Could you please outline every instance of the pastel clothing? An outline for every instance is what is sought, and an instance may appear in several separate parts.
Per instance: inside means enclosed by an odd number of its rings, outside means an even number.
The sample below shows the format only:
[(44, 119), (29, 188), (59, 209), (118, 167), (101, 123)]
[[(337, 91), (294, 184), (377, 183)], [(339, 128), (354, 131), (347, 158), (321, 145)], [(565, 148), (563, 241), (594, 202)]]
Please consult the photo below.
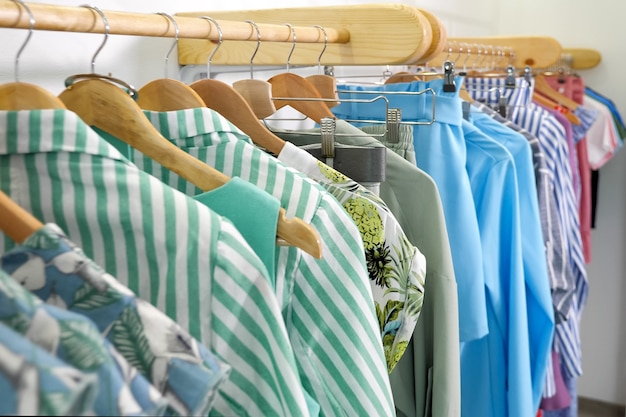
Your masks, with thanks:
[[(399, 222), (411, 243), (420, 249), (427, 261), (426, 278), (426, 288), (422, 310), (412, 339), (404, 355), (390, 376), (397, 415), (411, 417), (433, 416), (458, 417), (461, 411), (459, 333), (457, 290), (443, 210), (437, 186), (430, 176), (394, 152), (386, 152), (386, 176), (380, 187), (380, 196)], [(347, 145), (362, 146), (383, 146), (378, 139), (367, 135), (358, 128), (342, 120), (337, 120), (336, 131), (342, 135), (336, 135), (336, 140)], [(306, 136), (277, 131), (277, 134), (297, 145), (306, 145), (317, 139), (310, 135)]]
[[(417, 165), (436, 181), (444, 210), (458, 290), (460, 341), (467, 341), (484, 337), (488, 331), (480, 238), (469, 180), (465, 170), (466, 152), (461, 126), (462, 116), (461, 101), (457, 94), (463, 79), (459, 78), (455, 81), (458, 87), (456, 93), (444, 92), (444, 83), (442, 79), (425, 82), (400, 83), (380, 85), (338, 85), (339, 97), (343, 99), (371, 99), (383, 94), (390, 108), (401, 108), (404, 122), (430, 122), (433, 118), (433, 104), (435, 109), (435, 121), (430, 125), (413, 125), (413, 140)], [(370, 103), (359, 103), (344, 101), (331, 110), (339, 119), (362, 120), (386, 120), (386, 104), (381, 101)], [(436, 94), (415, 94), (429, 88)]]
[[(71, 112), (66, 110), (0, 111), (0, 188), (18, 204), (42, 221), (56, 223), (86, 255), (133, 292), (165, 313), (232, 369), (230, 377), (221, 385), (211, 413), (237, 415), (308, 415), (308, 410), (297, 371), (292, 347), (265, 267), (233, 225), (204, 206), (138, 169)], [(0, 242), (0, 253), (16, 245), (6, 236)]]
[[(315, 182), (251, 144), (251, 139), (220, 115), (206, 107), (172, 112), (144, 112), (152, 124), (175, 145), (202, 161), (231, 177), (239, 177), (267, 192), (279, 200), (288, 217), (298, 217), (313, 227), (320, 237), (323, 249), (322, 259), (317, 259), (293, 246), (276, 249), (276, 274), (271, 281), (295, 355), (298, 372), (304, 392), (320, 406), (320, 416), (349, 415), (365, 415), (388, 416), (394, 413), (393, 401), (379, 327), (377, 322), (362, 238), (353, 220), (335, 198)], [(132, 159), (140, 168), (192, 197), (203, 192), (135, 150), (130, 150)], [(293, 389), (296, 385), (284, 385)]]
[[(71, 314), (91, 320), (98, 331), (116, 351), (120, 362), (128, 361), (129, 375), (145, 377), (153, 385), (158, 397), (163, 396), (168, 406), (168, 414), (187, 415), (207, 415), (213, 404), (219, 387), (230, 374), (230, 366), (219, 361), (208, 350), (168, 317), (146, 301), (139, 299), (118, 281), (85, 256), (81, 249), (68, 240), (64, 233), (55, 224), (47, 224), (23, 243), (2, 256), (0, 266), (31, 292), (53, 308), (67, 310), (67, 316)], [(118, 414), (112, 410), (107, 414)]]
[(340, 202), (352, 218), (358, 227), (364, 242), (366, 261), (388, 369), (390, 374), (405, 351), (412, 336), (422, 308), (425, 286), (425, 278), (427, 266), (424, 255), (409, 241), (395, 217), (379, 197), (341, 173), (329, 167), (305, 151), (287, 141), (277, 159), (295, 168), (320, 184)]

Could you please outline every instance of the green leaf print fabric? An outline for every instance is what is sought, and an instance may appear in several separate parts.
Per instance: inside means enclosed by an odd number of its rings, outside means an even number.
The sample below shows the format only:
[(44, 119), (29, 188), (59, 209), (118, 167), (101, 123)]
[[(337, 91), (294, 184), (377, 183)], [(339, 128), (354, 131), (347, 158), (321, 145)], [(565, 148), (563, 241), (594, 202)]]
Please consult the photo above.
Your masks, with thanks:
[[(168, 402), (166, 413), (170, 415), (207, 415), (212, 405), (219, 386), (228, 376), (231, 367), (218, 361), (208, 350), (168, 317), (150, 304), (140, 299), (85, 256), (81, 249), (75, 246), (55, 224), (48, 224), (25, 241), (21, 247), (16, 247), (1, 258), (1, 267), (12, 275), (14, 279), (47, 303), (91, 319), (96, 326), (95, 332), (104, 337), (113, 347), (119, 359), (126, 363), (130, 376), (134, 373), (149, 380), (156, 389), (157, 396), (163, 396)], [(88, 355), (86, 342), (84, 352), (76, 347), (75, 355), (86, 365), (93, 363), (94, 358)]]
[(356, 224), (363, 240), (367, 266), (389, 374), (401, 358), (406, 349), (411, 338), (422, 308), (425, 287), (426, 259), (416, 247), (411, 244), (394, 216), (378, 196), (336, 170), (321, 162), (305, 151), (287, 142), (278, 158), (290, 166), (297, 169), (316, 181), (338, 200)]
[[(98, 382), (95, 375), (82, 372), (76, 369), (4, 324), (0, 321), (0, 415), (48, 415), (52, 416), (81, 415), (92, 413)], [(4, 279), (11, 279), (0, 272)]]
[(87, 317), (46, 304), (5, 273), (0, 275), (0, 322), (8, 326), (20, 324), (12, 328), (31, 342), (79, 371), (93, 375), (97, 381), (97, 392), (93, 406), (93, 412), (97, 415), (115, 415), (126, 416), (149, 415), (163, 415), (166, 408), (166, 401), (158, 391), (120, 356), (109, 342), (103, 338), (96, 326)]

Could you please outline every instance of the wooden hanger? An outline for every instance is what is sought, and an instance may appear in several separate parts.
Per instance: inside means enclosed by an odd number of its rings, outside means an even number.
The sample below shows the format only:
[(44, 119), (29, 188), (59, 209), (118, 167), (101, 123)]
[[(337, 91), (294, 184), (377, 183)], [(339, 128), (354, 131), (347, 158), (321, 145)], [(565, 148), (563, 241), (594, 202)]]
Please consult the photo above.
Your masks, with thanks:
[(536, 92), (533, 92), (533, 101), (534, 101), (546, 107), (551, 108), (557, 110), (573, 124), (580, 125), (581, 123), (580, 119), (569, 109)]
[(29, 41), (34, 31), (35, 21), (32, 13), (28, 5), (24, 4), (21, 0), (14, 0), (19, 8), (24, 8), (29, 17), (29, 33), (17, 52), (15, 59), (15, 81), (13, 82), (0, 85), (0, 109), (10, 111), (41, 109), (61, 109), (65, 108), (62, 102), (56, 96), (44, 89), (34, 84), (19, 82), (19, 60), (22, 53)]
[(160, 112), (172, 111), (193, 108), (205, 107), (205, 103), (197, 93), (187, 85), (177, 80), (166, 78), (151, 81), (138, 90), (138, 94), (137, 103), (141, 109)]
[(10, 238), (16, 243), (21, 244), (29, 237), (45, 226), (30, 213), (16, 203), (8, 196), (4, 192), (0, 190), (0, 211), (2, 214), (0, 217), (0, 229)]
[(556, 90), (551, 87), (545, 79), (543, 75), (539, 74), (534, 77), (534, 92), (541, 94), (560, 106), (568, 109), (572, 111), (578, 108), (578, 103), (566, 96), (560, 93)]
[[(299, 75), (289, 72), (290, 64), (290, 59), (296, 45), (296, 35), (292, 25), (288, 23), (284, 25), (289, 27), (292, 35), (292, 46), (287, 59), (286, 72), (271, 77), (268, 81), (272, 86), (272, 97), (277, 110), (288, 105), (318, 123), (320, 123), (322, 118), (327, 117), (333, 118), (335, 117), (323, 100), (318, 90), (306, 79)], [(290, 98), (294, 100), (286, 100)]]
[[(322, 74), (322, 69), (321, 60), (327, 47), (328, 41), (328, 37), (325, 29), (319, 25), (313, 25), (323, 33), (324, 37), (324, 46), (317, 60), (318, 74), (314, 75), (306, 76), (305, 79), (310, 82), (319, 93), (322, 98), (339, 100), (337, 89), (336, 79), (333, 75)], [(337, 106), (340, 101), (325, 101), (326, 107), (331, 108)]]
[(13, 82), (0, 85), (0, 109), (10, 111), (41, 109), (65, 109), (64, 104), (54, 95), (41, 87), (33, 84), (21, 82)]
[[(204, 191), (208, 191), (221, 186), (230, 180), (228, 176), (207, 165), (176, 146), (161, 135), (145, 116), (142, 110), (126, 92), (110, 82), (93, 75), (93, 78), (73, 83), (58, 96), (68, 108), (78, 114), (85, 123), (99, 128), (125, 142)], [(314, 256), (321, 258), (321, 242), (316, 231), (300, 219), (287, 219), (283, 210), (279, 216), (277, 232), (279, 238), (283, 239), (289, 244), (297, 246)]]
[[(268, 81), (272, 86), (272, 95), (276, 108), (279, 109), (288, 105), (319, 124), (324, 116), (334, 118), (335, 116), (326, 104), (318, 90), (307, 80), (301, 76), (290, 72), (286, 72), (271, 77)], [(300, 99), (320, 99), (320, 101), (309, 101)]]
[(257, 117), (248, 103), (241, 94), (230, 85), (219, 80), (211, 79), (204, 79), (193, 82), (190, 87), (198, 93), (208, 107), (218, 112), (250, 137), (254, 143), (274, 154), (279, 155), (285, 145), (285, 141), (269, 130)]
[[(250, 58), (250, 78), (236, 81), (232, 84), (234, 89), (244, 98), (258, 119), (263, 119), (275, 113), (277, 110), (271, 98), (271, 86), (267, 81), (254, 79), (253, 61), (259, 49), (261, 42), (261, 34), (258, 26), (253, 20), (246, 20), (245, 22), (250, 24), (257, 34), (257, 41), (256, 46)], [(212, 56), (221, 44), (221, 39), (209, 58), (209, 66)]]
[(175, 31), (175, 39), (164, 59), (164, 78), (153, 80), (142, 87), (138, 92), (137, 102), (142, 109), (147, 110), (162, 112), (172, 111), (193, 108), (204, 107), (205, 105), (201, 98), (187, 85), (177, 80), (168, 78), (168, 68), (167, 66), (170, 54), (177, 44), (179, 37), (179, 26), (175, 19), (167, 13), (159, 12), (158, 14), (167, 18), (173, 24)]

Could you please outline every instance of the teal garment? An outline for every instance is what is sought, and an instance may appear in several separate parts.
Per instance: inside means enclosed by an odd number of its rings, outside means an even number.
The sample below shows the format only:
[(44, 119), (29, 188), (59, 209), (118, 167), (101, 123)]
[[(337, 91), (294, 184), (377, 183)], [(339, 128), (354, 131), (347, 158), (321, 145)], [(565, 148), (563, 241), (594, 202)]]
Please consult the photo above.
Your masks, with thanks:
[[(0, 266), (9, 273), (28, 290), (46, 302), (41, 308), (55, 308), (68, 316), (73, 315), (93, 322), (96, 329), (117, 352), (115, 356), (120, 363), (127, 361), (132, 364), (119, 367), (129, 370), (128, 374), (149, 380), (156, 388), (146, 398), (154, 397), (168, 399), (167, 415), (206, 415), (211, 408), (218, 389), (228, 376), (231, 367), (222, 363), (178, 325), (157, 309), (145, 301), (136, 298), (134, 294), (85, 256), (81, 249), (75, 246), (55, 224), (48, 224), (24, 241), (22, 246), (17, 247), (0, 257)], [(99, 415), (126, 414), (113, 409), (97, 410)], [(108, 388), (104, 378), (100, 378), (101, 389)], [(146, 414), (159, 413), (156, 408)], [(141, 387), (137, 382), (133, 386)]]
[[(19, 205), (43, 221), (56, 223), (85, 254), (141, 299), (148, 301), (204, 345), (220, 360), (231, 366), (231, 374), (219, 389), (211, 414), (249, 416), (307, 416), (308, 412), (295, 362), (294, 352), (275, 293), (264, 265), (231, 223), (208, 208), (139, 169), (91, 129), (74, 113), (61, 109), (0, 112), (0, 171), (0, 188)], [(0, 254), (17, 244), (3, 233), (0, 237)]]
[(45, 303), (21, 285), (29, 286), (43, 282), (41, 275), (37, 273), (43, 263), (42, 259), (35, 256), (24, 256), (23, 271), (18, 272), (24, 279), (23, 283), (17, 281), (5, 274), (0, 274), (0, 322), (10, 327), (38, 346), (82, 372), (94, 375), (99, 383), (93, 408), (96, 415), (115, 415), (124, 416), (147, 415), (164, 415), (167, 403), (157, 390), (123, 357), (118, 353), (108, 340), (103, 337), (93, 322), (86, 317)]
[[(363, 241), (357, 226), (336, 199), (317, 183), (251, 144), (252, 140), (219, 114), (205, 107), (169, 112), (144, 112), (155, 127), (174, 144), (194, 157), (231, 177), (240, 177), (278, 198), (288, 217), (298, 217), (317, 231), (322, 244), (322, 257), (318, 259), (294, 246), (277, 247), (276, 280), (275, 291), (294, 352), (303, 389), (317, 401), (323, 416), (389, 416), (394, 414), (393, 401), (365, 258)], [(188, 195), (194, 195), (205, 192), (139, 152), (134, 150), (132, 160), (139, 168)], [(296, 390), (300, 385), (290, 384), (290, 388)]]
[(232, 222), (267, 268), (270, 279), (274, 279), (276, 272), (275, 262), (277, 225), (280, 203), (276, 198), (252, 184), (238, 177), (234, 177), (224, 185), (214, 190), (193, 196), (195, 200), (205, 205)]
[(44, 415), (56, 416), (87, 415), (93, 412), (93, 405), (98, 383), (94, 375), (89, 375), (77, 370), (24, 337), (4, 324), (0, 322), (0, 415), (18, 415), (29, 416)]
[[(411, 243), (420, 249), (427, 261), (425, 285), (426, 289), (422, 309), (412, 340), (402, 358), (390, 376), (393, 395), (398, 414), (410, 417), (460, 417), (461, 398), (460, 385), (459, 318), (456, 283), (444, 215), (437, 185), (430, 176), (394, 152), (386, 152), (386, 177), (380, 188), (380, 196), (396, 218)], [(345, 121), (337, 120), (337, 141), (346, 145), (367, 146), (383, 146), (380, 142)], [(283, 131), (276, 134), (298, 145), (309, 144), (316, 140), (315, 136)]]

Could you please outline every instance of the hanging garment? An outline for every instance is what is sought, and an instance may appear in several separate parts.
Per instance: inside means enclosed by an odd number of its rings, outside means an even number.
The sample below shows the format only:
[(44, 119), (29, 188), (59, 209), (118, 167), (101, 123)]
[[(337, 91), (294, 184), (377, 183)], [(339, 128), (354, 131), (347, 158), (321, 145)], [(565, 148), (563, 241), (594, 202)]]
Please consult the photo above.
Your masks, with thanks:
[(82, 373), (40, 347), (34, 344), (19, 333), (13, 330), (4, 324), (0, 322), (0, 399), (0, 415), (86, 415), (93, 412), (93, 406), (98, 384), (97, 379), (92, 375)]
[[(220, 390), (211, 413), (249, 415), (307, 415), (307, 408), (297, 372), (293, 352), (266, 269), (232, 224), (198, 203), (139, 170), (80, 120), (74, 113), (63, 110), (40, 110), (36, 111), (0, 112), (0, 188), (22, 207), (44, 221), (56, 223), (92, 259), (139, 297), (153, 304), (205, 345), (220, 359), (232, 367), (231, 375)], [(12, 247), (14, 243), (5, 236), (0, 242), (0, 253)]]
[(389, 140), (386, 134), (387, 132), (387, 125), (383, 123), (379, 124), (376, 124), (360, 126), (360, 129), (364, 132), (374, 137), (387, 148), (391, 150), (413, 164), (417, 164), (413, 141), (413, 126), (411, 125), (402, 124), (398, 127), (399, 131), (398, 133), (397, 142)]
[[(167, 403), (158, 391), (101, 335), (94, 323), (85, 316), (64, 310), (52, 305), (46, 304), (5, 273), (0, 275), (0, 321), (22, 335), (28, 340), (82, 372), (94, 375), (98, 382), (97, 394), (92, 408), (96, 415), (118, 415), (123, 416), (146, 415), (164, 415)], [(28, 272), (38, 269), (35, 265), (43, 267), (43, 259), (24, 255), (22, 267), (30, 271), (21, 273), (30, 284), (43, 282), (42, 277)]]
[[(0, 258), (0, 266), (32, 293), (49, 304), (89, 319), (96, 324), (97, 328), (123, 359), (127, 360), (133, 367), (133, 372), (142, 375), (168, 400), (168, 414), (191, 415), (207, 415), (213, 404), (218, 388), (228, 376), (231, 367), (216, 359), (210, 352), (167, 316), (145, 301), (137, 298), (130, 291), (86, 257), (80, 248), (75, 246), (55, 224), (48, 224), (25, 241), (22, 245), (11, 250)], [(114, 410), (107, 414), (117, 414)]]
[[(318, 260), (294, 247), (280, 247), (277, 252), (275, 290), (295, 353), (304, 390), (320, 405), (320, 415), (369, 415), (384, 416), (393, 415), (393, 400), (366, 266), (363, 243), (357, 227), (341, 205), (318, 184), (252, 145), (251, 140), (219, 114), (207, 108), (170, 112), (144, 112), (160, 132), (173, 143), (193, 156), (232, 177), (239, 177), (258, 186), (280, 200), (288, 215), (298, 217), (315, 228), (320, 236), (324, 250), (322, 258)], [(143, 170), (192, 195), (202, 192), (181, 180), (173, 173), (163, 174), (166, 170), (137, 151), (132, 149), (132, 160)]]
[[(578, 206), (581, 240), (585, 262), (590, 260), (591, 251), (590, 218), (590, 190), (591, 186), (590, 169), (586, 140), (582, 143), (575, 143), (573, 124), (564, 116), (556, 110), (540, 105), (537, 106), (542, 108), (550, 113), (564, 128), (569, 150), (570, 162), (572, 169), (575, 190)], [(582, 150), (582, 155), (579, 154), (579, 150)]]
[[(547, 168), (545, 155), (541, 148), (538, 138), (502, 116), (494, 110), (482, 103), (475, 102), (471, 105), (476, 108), (478, 112), (472, 115), (475, 125), (489, 133), (489, 127), (495, 129), (495, 126), (485, 124), (483, 115), (492, 118), (507, 128), (519, 133), (526, 138), (532, 149), (532, 154), (540, 217), (549, 277), (554, 312), (555, 324), (565, 320), (569, 311), (574, 291), (572, 271), (568, 266), (569, 262), (569, 256), (565, 251), (566, 243), (561, 224), (558, 220), (558, 214), (555, 197), (552, 191), (555, 186), (555, 179), (553, 173)], [(498, 138), (494, 131), (493, 137)]]
[(467, 147), (467, 169), (476, 207), (484, 255), (485, 289), (487, 293), (489, 329), (488, 335), (480, 340), (461, 344), (462, 415), (500, 416), (529, 415), (534, 414), (532, 387), (529, 327), (527, 316), (527, 298), (524, 277), (519, 198), (516, 169), (513, 158), (506, 148), (484, 134), (470, 123), (463, 121), (463, 132)]
[(554, 379), (556, 386), (553, 394), (549, 395), (545, 395), (541, 402), (541, 409), (547, 411), (564, 409), (570, 407), (571, 403), (571, 398), (560, 369), (561, 367), (558, 353), (553, 350), (551, 355), (552, 359), (551, 363), (554, 365), (550, 370), (554, 375)]
[(279, 160), (303, 173), (321, 185), (340, 202), (355, 222), (358, 227), (364, 242), (367, 265), (388, 368), (390, 373), (403, 355), (412, 336), (422, 308), (427, 267), (425, 257), (408, 239), (397, 221), (384, 202), (374, 194), (341, 173), (327, 166), (305, 151), (287, 142), (278, 157)]
[(523, 265), (523, 274), (526, 292), (526, 309), (528, 328), (528, 339), (530, 350), (530, 355), (533, 401), (534, 410), (538, 410), (547, 371), (546, 367), (550, 355), (555, 323), (547, 264), (546, 252), (543, 241), (538, 199), (530, 145), (524, 137), (486, 115), (481, 113), (472, 113), (471, 121), (480, 131), (506, 148), (513, 158), (518, 189), (519, 223), (524, 231), (520, 234)]
[(221, 187), (211, 191), (196, 195), (193, 198), (210, 208), (217, 213), (229, 219), (240, 232), (267, 268), (271, 280), (276, 276), (276, 237), (280, 203), (276, 198), (238, 177), (234, 177)]
[[(384, 102), (364, 103), (349, 102), (344, 99), (372, 99), (386, 92), (391, 93), (385, 96), (389, 102), (389, 108), (401, 108), (403, 121), (431, 121), (433, 116), (433, 102), (435, 106), (435, 122), (431, 125), (415, 125), (413, 141), (418, 166), (431, 176), (436, 182), (444, 209), (449, 241), (458, 289), (460, 338), (462, 342), (481, 338), (487, 334), (486, 306), (479, 231), (469, 181), (465, 169), (466, 151), (461, 129), (462, 113), (458, 93), (444, 92), (444, 80), (435, 80), (428, 82), (419, 82), (361, 86), (348, 84), (338, 86), (339, 98), (345, 100), (331, 110), (339, 119), (366, 120), (386, 120), (386, 107)], [(422, 92), (432, 87), (437, 99), (431, 94), (414, 95), (393, 93), (411, 93)], [(374, 93), (358, 93), (370, 90)]]
[(598, 170), (611, 159), (618, 148), (619, 138), (619, 134), (615, 126), (611, 112), (605, 105), (591, 96), (587, 95), (584, 99), (584, 105), (599, 112), (599, 117), (593, 124), (589, 130), (587, 136), (587, 142), (589, 157), (589, 164), (592, 169)]
[(466, 87), (476, 101), (489, 99), (489, 90), (497, 89), (507, 99), (510, 119), (537, 137), (547, 158), (548, 167), (554, 174), (556, 182), (554, 190), (559, 216), (567, 241), (566, 251), (569, 255), (568, 265), (572, 270), (573, 281), (570, 285), (575, 289), (570, 310), (567, 316), (567, 322), (557, 325), (555, 329), (555, 342), (565, 368), (576, 374), (582, 371), (580, 342), (577, 320), (570, 320), (580, 316), (581, 308), (585, 304), (588, 290), (586, 272), (582, 247), (578, 214), (578, 208), (572, 184), (572, 177), (564, 129), (552, 115), (529, 101), (532, 96), (532, 88), (525, 79), (516, 79), (516, 88), (505, 88), (505, 80), (494, 78), (466, 78)]
[(571, 124), (574, 143), (576, 144), (576, 152), (578, 156), (578, 165), (580, 181), (579, 215), (583, 248), (586, 263), (591, 263), (591, 169), (589, 163), (588, 149), (587, 140), (585, 136), (597, 117), (597, 111), (583, 106), (584, 100), (584, 82), (582, 78), (577, 76), (568, 76), (562, 77), (550, 76), (544, 78), (549, 86), (558, 91), (562, 94), (580, 104), (573, 112), (578, 117), (580, 124)]
[[(621, 115), (612, 101), (589, 87), (585, 87), (584, 94), (595, 99), (604, 104), (609, 108), (616, 129), (618, 133), (617, 141), (618, 145), (617, 150), (621, 149), (623, 146), (623, 141), (626, 136), (626, 128), (623, 123)], [(597, 195), (599, 187), (599, 176), (600, 178), (599, 170), (592, 169), (592, 177), (591, 181), (592, 185), (591, 189), (591, 227), (594, 228), (595, 226), (597, 207)], [(584, 96), (583, 98), (583, 104), (584, 102)]]
[[(390, 376), (394, 399), (398, 415), (410, 417), (435, 416), (449, 417), (460, 416), (460, 387), (459, 320), (456, 285), (444, 215), (438, 189), (432, 178), (412, 164), (393, 152), (386, 152), (386, 176), (380, 187), (380, 196), (390, 209), (411, 242), (422, 251), (427, 261), (426, 278), (427, 286), (420, 318), (407, 351)], [(379, 141), (343, 120), (336, 120), (336, 140), (347, 145), (362, 146), (383, 146)], [(305, 145), (319, 140), (313, 136), (279, 131), (278, 135), (297, 145)]]

